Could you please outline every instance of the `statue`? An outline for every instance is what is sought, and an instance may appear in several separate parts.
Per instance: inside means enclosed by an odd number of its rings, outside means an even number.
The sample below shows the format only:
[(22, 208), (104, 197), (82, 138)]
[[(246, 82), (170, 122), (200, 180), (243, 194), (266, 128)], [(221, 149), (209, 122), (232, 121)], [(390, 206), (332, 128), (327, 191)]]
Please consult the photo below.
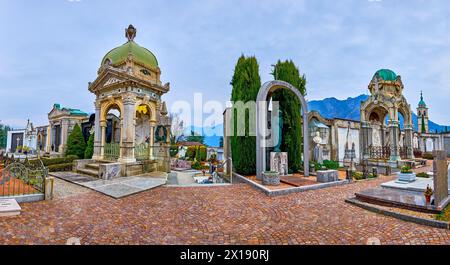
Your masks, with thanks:
[(320, 132), (316, 132), (316, 135), (313, 139), (314, 144), (315, 142), (314, 153), (314, 161), (321, 164), (323, 163), (323, 153), (322, 155), (323, 150), (321, 145), (322, 141), (322, 139), (320, 135)]
[(278, 123), (279, 129), (279, 135), (278, 144), (274, 147), (274, 151), (279, 153), (281, 150), (280, 148), (282, 143), (282, 139), (283, 123), (282, 112), (283, 111), (279, 110), (279, 125)]

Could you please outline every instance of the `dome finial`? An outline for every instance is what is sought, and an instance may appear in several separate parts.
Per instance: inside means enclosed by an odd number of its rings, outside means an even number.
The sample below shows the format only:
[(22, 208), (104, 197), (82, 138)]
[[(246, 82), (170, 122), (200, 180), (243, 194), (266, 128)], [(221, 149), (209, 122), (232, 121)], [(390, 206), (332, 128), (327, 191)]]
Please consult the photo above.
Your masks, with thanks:
[(421, 91), (421, 101), (423, 101), (423, 91)]
[(132, 25), (130, 24), (128, 28), (126, 29), (125, 30), (125, 34), (126, 32), (125, 36), (127, 37), (128, 41), (133, 41), (136, 36), (136, 32), (137, 32), (136, 28)]

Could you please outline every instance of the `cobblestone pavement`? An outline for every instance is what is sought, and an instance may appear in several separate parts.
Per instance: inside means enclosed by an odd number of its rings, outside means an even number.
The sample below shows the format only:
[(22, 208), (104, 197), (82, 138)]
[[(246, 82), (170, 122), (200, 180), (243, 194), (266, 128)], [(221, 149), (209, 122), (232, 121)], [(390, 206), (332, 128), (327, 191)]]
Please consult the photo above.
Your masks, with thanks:
[(54, 199), (60, 199), (89, 192), (89, 189), (57, 178), (54, 178)]
[(216, 187), (161, 187), (117, 200), (93, 191), (89, 191), (50, 201), (22, 204), (22, 214), (17, 217), (0, 218), (0, 244), (66, 244), (68, 239), (78, 241), (82, 244), (366, 244), (369, 238), (378, 238), (382, 244), (450, 244), (450, 230), (438, 229), (407, 222), (369, 212), (344, 202), (345, 198), (352, 196), (355, 192), (376, 186), (393, 178), (382, 177), (376, 180), (358, 182), (353, 184), (271, 198), (245, 184)]

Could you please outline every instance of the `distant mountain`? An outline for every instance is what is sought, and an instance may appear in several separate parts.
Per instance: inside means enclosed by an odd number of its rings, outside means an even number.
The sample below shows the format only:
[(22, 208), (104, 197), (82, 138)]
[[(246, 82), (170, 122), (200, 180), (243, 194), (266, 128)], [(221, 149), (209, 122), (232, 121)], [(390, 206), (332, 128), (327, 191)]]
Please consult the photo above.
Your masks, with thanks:
[[(369, 96), (367, 95), (361, 95), (354, 98), (350, 97), (344, 100), (339, 100), (335, 98), (328, 98), (321, 100), (308, 101), (309, 111), (317, 111), (324, 117), (329, 119), (338, 118), (360, 121), (360, 106), (361, 102), (367, 100)], [(209, 146), (215, 147), (219, 146), (220, 139), (223, 135), (223, 124), (220, 124), (213, 127), (207, 127), (201, 128), (192, 126), (186, 129), (185, 136), (190, 135), (191, 129), (197, 134), (203, 133), (202, 134), (206, 135), (206, 132), (210, 132), (209, 136), (205, 136), (205, 144)], [(434, 132), (436, 131), (440, 132), (445, 131), (445, 126), (434, 123), (430, 119), (429, 124), (430, 131)], [(413, 111), (413, 123), (416, 131), (418, 131), (417, 116)], [(400, 118), (401, 125), (403, 126), (403, 119)], [(450, 129), (449, 125), (447, 129)]]
[(207, 126), (202, 128), (201, 127), (191, 126), (185, 129), (184, 135), (188, 137), (191, 133), (192, 130), (197, 135), (204, 135), (204, 141), (207, 146), (214, 147), (219, 147), (220, 143), (220, 139), (222, 138), (223, 134), (223, 124), (220, 124), (212, 127), (211, 126)]
[[(369, 96), (367, 95), (361, 95), (354, 98), (348, 98), (344, 100), (339, 100), (335, 98), (328, 98), (321, 100), (317, 100), (308, 102), (309, 111), (318, 111), (323, 117), (331, 119), (334, 118), (339, 118), (360, 121), (360, 106), (361, 102), (367, 100)], [(436, 131), (440, 132), (445, 131), (445, 126), (434, 123), (430, 119), (429, 124), (430, 131), (434, 132)], [(417, 119), (417, 115), (413, 112), (412, 116), (414, 125), (416, 131), (418, 130)], [(403, 126), (403, 120), (401, 117), (400, 121)]]

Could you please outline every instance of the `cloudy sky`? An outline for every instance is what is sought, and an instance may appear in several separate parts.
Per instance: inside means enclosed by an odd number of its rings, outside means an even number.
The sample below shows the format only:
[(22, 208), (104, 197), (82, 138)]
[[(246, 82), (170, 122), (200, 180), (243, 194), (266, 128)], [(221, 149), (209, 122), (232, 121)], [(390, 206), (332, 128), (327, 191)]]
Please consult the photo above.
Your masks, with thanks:
[(431, 120), (441, 124), (450, 124), (450, 17), (450, 6), (447, 0), (265, 0), (207, 0), (154, 1), (70, 0), (0, 0), (0, 22), (2, 29), (0, 36), (0, 120), (17, 128), (24, 127), (29, 117), (37, 126), (47, 124), (47, 114), (55, 102), (92, 113), (94, 98), (87, 89), (88, 82), (94, 80), (102, 57), (111, 49), (125, 42), (124, 30), (131, 22), (138, 30), (136, 42), (150, 49), (157, 56), (162, 73), (162, 81), (171, 83), (172, 91), (163, 98), (171, 105), (178, 100), (192, 100), (194, 92), (203, 92), (203, 100), (218, 100), (224, 103), (230, 98), (230, 82), (236, 60), (242, 54), (258, 57), (262, 82), (270, 80), (271, 65), (279, 59), (293, 59), (307, 78), (307, 100), (335, 97), (341, 99), (367, 93), (367, 86), (376, 69), (389, 68), (401, 75), (405, 85), (405, 96), (415, 111), (422, 89), (430, 109)]

